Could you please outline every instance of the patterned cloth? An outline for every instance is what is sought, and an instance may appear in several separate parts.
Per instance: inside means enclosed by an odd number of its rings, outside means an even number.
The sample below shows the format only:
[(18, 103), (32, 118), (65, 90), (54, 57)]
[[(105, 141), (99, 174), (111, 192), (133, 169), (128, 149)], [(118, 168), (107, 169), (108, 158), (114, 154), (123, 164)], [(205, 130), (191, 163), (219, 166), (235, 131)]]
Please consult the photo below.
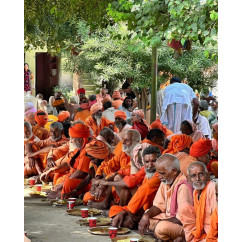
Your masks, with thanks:
[(25, 92), (30, 91), (31, 91), (30, 83), (31, 71), (30, 70), (26, 71), (24, 69), (24, 91), (27, 91)]

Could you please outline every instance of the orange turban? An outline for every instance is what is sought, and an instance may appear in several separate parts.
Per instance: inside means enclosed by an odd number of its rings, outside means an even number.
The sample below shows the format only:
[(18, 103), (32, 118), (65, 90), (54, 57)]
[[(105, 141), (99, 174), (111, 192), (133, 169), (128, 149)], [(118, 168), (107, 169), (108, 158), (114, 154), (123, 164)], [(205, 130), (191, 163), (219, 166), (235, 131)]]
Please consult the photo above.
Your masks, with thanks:
[(90, 134), (90, 132), (89, 127), (84, 124), (80, 123), (76, 123), (75, 125), (69, 128), (69, 133), (70, 137), (75, 138), (88, 138)]
[(92, 141), (88, 143), (85, 147), (87, 154), (89, 154), (89, 155), (99, 159), (103, 159), (107, 158), (109, 154), (109, 150), (107, 146), (102, 141), (96, 140), (92, 140)]
[(112, 97), (112, 99), (121, 99), (121, 95), (119, 91), (114, 91)]
[(190, 148), (192, 142), (192, 138), (190, 136), (183, 134), (177, 134), (179, 135), (175, 135), (171, 136), (171, 141), (168, 146), (168, 147), (162, 154), (168, 153), (170, 154), (174, 154), (181, 151), (186, 148)]
[(65, 121), (66, 118), (70, 117), (70, 113), (67, 111), (63, 111), (59, 113), (58, 118), (58, 122), (62, 122)]
[(97, 111), (102, 110), (103, 106), (102, 103), (96, 103), (92, 105), (90, 109), (90, 113), (91, 115), (96, 113)]
[[(43, 110), (39, 110), (36, 114), (35, 112), (35, 120), (37, 123), (39, 125), (44, 127), (45, 125), (46, 123), (47, 125), (48, 120), (48, 116)], [(44, 114), (39, 114), (42, 113)]]
[(192, 144), (190, 148), (190, 156), (196, 157), (194, 158), (200, 157), (207, 154), (212, 148), (212, 144), (211, 140), (207, 139), (202, 139), (202, 138)]
[(109, 101), (110, 103), (112, 101), (110, 96), (106, 96), (108, 97), (104, 97), (102, 101), (102, 104), (104, 104)]
[(121, 118), (125, 120), (126, 120), (127, 117), (125, 112), (123, 111), (116, 111), (114, 115), (115, 119), (116, 117)]

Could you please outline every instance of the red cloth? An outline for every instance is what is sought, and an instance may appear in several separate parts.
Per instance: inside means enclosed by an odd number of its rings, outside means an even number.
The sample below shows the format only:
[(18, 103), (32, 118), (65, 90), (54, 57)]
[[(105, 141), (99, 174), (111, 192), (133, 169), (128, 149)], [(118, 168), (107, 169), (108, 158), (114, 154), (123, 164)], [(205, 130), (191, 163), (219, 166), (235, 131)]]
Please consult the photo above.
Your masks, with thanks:
[(134, 122), (134, 126), (133, 124), (132, 129), (134, 129), (138, 131), (141, 135), (141, 138), (142, 140), (146, 138), (148, 131), (149, 131), (148, 126), (143, 123)]
[(211, 140), (207, 139), (202, 139), (202, 138), (192, 144), (190, 148), (190, 156), (192, 156), (196, 158), (208, 154), (208, 153), (212, 148), (212, 144)]
[(84, 88), (80, 88), (77, 90), (77, 94), (85, 94), (85, 89)]

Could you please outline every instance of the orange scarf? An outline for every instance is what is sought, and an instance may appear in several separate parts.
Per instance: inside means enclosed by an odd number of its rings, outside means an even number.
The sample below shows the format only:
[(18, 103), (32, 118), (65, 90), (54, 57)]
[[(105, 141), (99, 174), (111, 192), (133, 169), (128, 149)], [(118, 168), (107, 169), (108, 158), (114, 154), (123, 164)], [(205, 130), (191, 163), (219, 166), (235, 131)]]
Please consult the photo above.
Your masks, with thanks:
[(195, 237), (193, 242), (197, 242), (205, 238), (206, 238), (206, 234), (204, 230), (205, 209), (206, 205), (207, 189), (209, 183), (209, 181), (203, 190), (200, 196), (200, 198), (198, 201), (198, 193), (196, 189), (194, 192), (194, 207), (196, 215), (196, 230), (192, 231), (192, 233)]
[[(37, 123), (38, 124), (43, 127), (47, 124), (48, 120), (48, 116), (43, 110), (39, 110), (36, 114), (35, 112), (35, 120)], [(40, 113), (44, 113), (44, 115), (37, 115)]]
[(141, 143), (147, 143), (153, 146), (155, 146), (159, 148), (161, 152), (161, 154), (164, 150), (165, 149), (161, 146), (155, 143), (154, 143), (151, 141), (147, 139), (143, 139), (145, 140), (141, 141)]

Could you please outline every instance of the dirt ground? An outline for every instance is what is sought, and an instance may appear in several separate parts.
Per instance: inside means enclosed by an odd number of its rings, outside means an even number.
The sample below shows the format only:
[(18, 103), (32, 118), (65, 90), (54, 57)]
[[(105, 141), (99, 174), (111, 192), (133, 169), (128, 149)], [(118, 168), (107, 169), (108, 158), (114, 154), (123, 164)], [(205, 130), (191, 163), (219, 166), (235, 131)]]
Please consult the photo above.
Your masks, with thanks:
[[(24, 197), (24, 228), (27, 233), (27, 237), (33, 242), (64, 242), (85, 241), (92, 242), (96, 241), (100, 242), (105, 241), (111, 241), (108, 236), (101, 236), (93, 235), (88, 232), (89, 227), (85, 226), (80, 226), (76, 221), (82, 217), (71, 216), (66, 213), (67, 206), (58, 207), (54, 207), (47, 203), (40, 200), (42, 199), (38, 198)], [(133, 231), (126, 235), (138, 235)], [(78, 209), (85, 206), (77, 206)]]

